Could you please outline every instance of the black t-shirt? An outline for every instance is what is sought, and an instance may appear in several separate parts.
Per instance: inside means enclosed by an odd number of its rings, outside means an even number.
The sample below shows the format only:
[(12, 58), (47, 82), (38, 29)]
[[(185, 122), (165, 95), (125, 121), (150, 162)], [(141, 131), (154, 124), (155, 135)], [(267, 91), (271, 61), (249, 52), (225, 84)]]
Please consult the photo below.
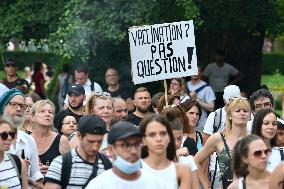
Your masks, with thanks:
[(127, 121), (131, 122), (132, 123), (137, 126), (139, 126), (140, 123), (143, 118), (137, 116), (133, 113), (132, 113), (128, 115)]
[(79, 115), (74, 113), (68, 108), (66, 109), (61, 111), (56, 114), (54, 120), (54, 126), (58, 131), (59, 132), (61, 133), (62, 123), (62, 122), (65, 117), (65, 116), (70, 115), (74, 117), (75, 117), (75, 118), (78, 124), (79, 119), (83, 116), (81, 115)]
[(189, 155), (195, 156), (198, 151), (196, 144), (194, 140), (195, 139), (193, 139), (189, 137), (187, 137), (183, 144), (183, 147), (186, 147), (188, 149), (189, 153)]
[(124, 100), (128, 100), (126, 99), (131, 98), (132, 100), (133, 96), (133, 95), (129, 89), (124, 88), (120, 86), (118, 90), (117, 91), (113, 91), (113, 92), (108, 90), (108, 89), (107, 87), (105, 91), (111, 94), (111, 97), (120, 97), (124, 99)]

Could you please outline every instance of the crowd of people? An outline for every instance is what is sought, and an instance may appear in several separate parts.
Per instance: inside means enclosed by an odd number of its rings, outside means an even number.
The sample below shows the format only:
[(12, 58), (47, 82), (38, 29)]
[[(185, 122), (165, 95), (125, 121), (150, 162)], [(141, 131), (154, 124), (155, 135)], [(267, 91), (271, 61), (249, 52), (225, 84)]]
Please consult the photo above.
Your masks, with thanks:
[[(133, 93), (119, 82), (119, 73), (113, 68), (107, 69), (105, 73), (107, 88), (103, 89), (99, 83), (90, 81), (88, 70), (82, 64), (75, 68), (74, 73), (70, 75), (68, 66), (64, 66), (51, 96), (57, 96), (59, 109), (57, 113), (54, 103), (48, 99), (44, 86), (46, 78), (41, 61), (36, 63), (31, 81), (38, 81), (33, 92), (29, 92), (30, 83), (23, 82), (17, 75), (16, 63), (9, 58), (5, 63), (5, 69), (7, 76), (1, 83), (0, 108), (0, 188), (45, 188), (49, 189), (72, 188), (125, 189), (129, 188), (186, 189), (213, 188), (245, 189), (266, 188), (276, 189), (284, 187), (284, 164), (280, 162), (284, 159), (284, 123), (274, 110), (274, 98), (268, 89), (260, 89), (252, 93), (249, 98), (243, 97), (239, 87), (235, 84), (243, 75), (236, 69), (224, 62), (223, 52), (217, 51), (215, 62), (203, 71), (199, 66), (199, 72), (186, 82), (183, 78), (171, 78), (169, 89), (166, 93), (160, 92), (152, 95), (146, 87), (139, 87)], [(228, 79), (231, 74), (236, 77), (230, 84)], [(209, 84), (202, 80), (204, 75), (209, 78)]]

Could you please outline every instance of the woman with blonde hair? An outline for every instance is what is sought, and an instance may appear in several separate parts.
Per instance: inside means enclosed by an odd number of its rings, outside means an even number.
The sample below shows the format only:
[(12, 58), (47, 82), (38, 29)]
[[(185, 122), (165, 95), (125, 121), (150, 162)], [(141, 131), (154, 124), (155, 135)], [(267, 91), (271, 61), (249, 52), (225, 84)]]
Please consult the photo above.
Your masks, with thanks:
[[(113, 117), (113, 102), (112, 98), (109, 93), (104, 92), (100, 95), (96, 94), (98, 93), (93, 93), (88, 97), (85, 109), (87, 115), (96, 115), (102, 118), (106, 124), (107, 128), (107, 130), (109, 130), (111, 125), (111, 121)], [(77, 146), (78, 144), (78, 139), (75, 135), (70, 141), (71, 148), (73, 148)], [(101, 147), (101, 149), (105, 149), (107, 146), (107, 140), (106, 136), (108, 135), (105, 135), (103, 143)]]
[[(221, 133), (219, 132), (215, 133), (209, 137), (202, 149), (198, 152), (194, 158), (197, 166), (200, 167), (202, 163), (208, 159), (210, 155), (216, 152), (217, 154), (220, 170), (221, 171), (223, 188), (227, 188), (233, 180), (233, 174), (231, 168), (231, 153), (233, 148), (237, 142), (237, 141), (246, 136), (247, 136), (247, 132), (246, 127), (250, 112), (250, 107), (247, 99), (238, 97), (236, 98), (231, 98), (227, 109), (226, 120), (226, 127), (225, 131)], [(209, 179), (208, 182), (204, 188), (210, 188)], [(204, 173), (199, 172), (200, 175)]]
[(32, 120), (35, 124), (35, 126), (32, 135), (35, 140), (37, 146), (40, 162), (40, 169), (42, 174), (45, 175), (47, 171), (48, 167), (54, 158), (70, 150), (69, 142), (67, 138), (60, 134), (53, 131), (53, 122), (55, 110), (53, 103), (49, 100), (40, 100), (33, 105), (32, 112)]

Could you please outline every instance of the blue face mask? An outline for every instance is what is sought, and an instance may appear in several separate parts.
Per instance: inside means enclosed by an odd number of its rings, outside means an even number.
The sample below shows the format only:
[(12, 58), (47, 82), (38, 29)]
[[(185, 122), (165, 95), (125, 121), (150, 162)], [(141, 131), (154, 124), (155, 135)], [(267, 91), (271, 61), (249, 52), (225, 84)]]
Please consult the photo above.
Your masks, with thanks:
[(126, 174), (131, 174), (137, 172), (141, 167), (141, 163), (140, 159), (133, 163), (127, 161), (122, 158), (123, 157), (117, 156), (114, 162), (113, 163), (114, 166), (122, 172)]

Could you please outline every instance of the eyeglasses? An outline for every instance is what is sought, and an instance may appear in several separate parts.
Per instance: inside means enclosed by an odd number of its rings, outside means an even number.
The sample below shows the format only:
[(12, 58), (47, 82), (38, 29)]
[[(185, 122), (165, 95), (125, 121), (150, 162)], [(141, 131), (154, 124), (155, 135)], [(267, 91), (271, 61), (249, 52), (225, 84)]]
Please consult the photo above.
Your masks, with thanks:
[(31, 109), (33, 105), (27, 105), (26, 110), (27, 108)]
[(267, 102), (260, 104), (256, 104), (255, 107), (255, 109), (267, 108), (271, 108), (272, 106), (271, 102)]
[(119, 144), (115, 144), (115, 146), (119, 146), (123, 151), (130, 151), (132, 148), (133, 146), (135, 149), (139, 149), (141, 147), (141, 143), (139, 142), (137, 142), (132, 144), (130, 143), (125, 143)]
[(264, 150), (258, 150), (253, 152), (253, 156), (256, 158), (258, 158), (262, 156), (264, 153), (265, 156), (269, 156), (268, 155), (271, 151), (271, 149), (266, 149)]
[(63, 122), (62, 124), (73, 124), (77, 125), (77, 122), (73, 121), (74, 122), (64, 122), (66, 123)]
[(25, 110), (27, 107), (27, 105), (25, 104), (23, 104), (15, 102), (9, 102), (9, 104), (13, 109), (17, 109), (19, 106), (21, 110)]
[(1, 138), (4, 142), (6, 139), (7, 141), (9, 134), (11, 138), (14, 139), (16, 135), (16, 132), (3, 132), (1, 133), (0, 134)]

